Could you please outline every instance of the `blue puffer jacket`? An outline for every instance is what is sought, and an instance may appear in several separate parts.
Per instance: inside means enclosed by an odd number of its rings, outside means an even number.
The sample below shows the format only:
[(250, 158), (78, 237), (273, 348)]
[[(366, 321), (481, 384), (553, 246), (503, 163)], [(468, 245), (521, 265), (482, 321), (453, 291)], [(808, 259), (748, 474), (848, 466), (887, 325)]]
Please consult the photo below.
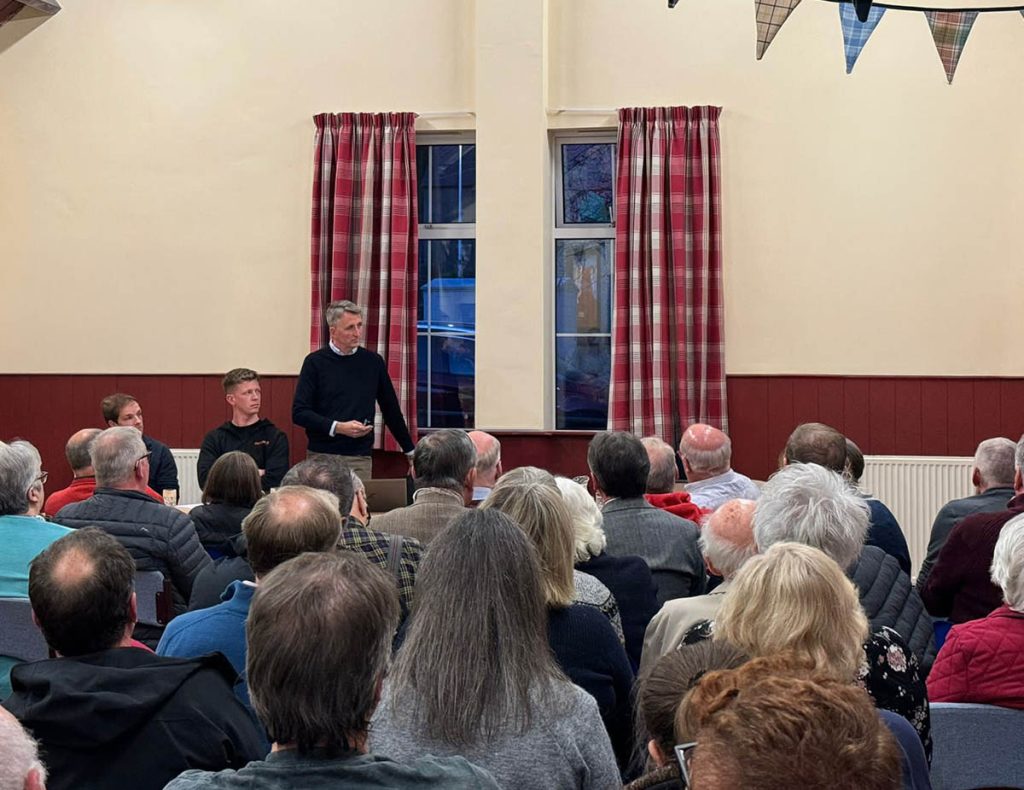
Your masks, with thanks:
[(846, 573), (858, 588), (861, 603), (870, 623), (872, 633), (885, 625), (898, 632), (903, 639), (917, 656), (925, 676), (930, 670), (936, 655), (932, 622), (916, 589), (912, 586), (909, 576), (901, 570), (899, 561), (876, 546), (865, 546), (856, 562)]
[(134, 491), (100, 488), (89, 499), (68, 505), (61, 509), (55, 521), (70, 528), (95, 526), (104, 530), (126, 547), (134, 560), (138, 571), (158, 571), (171, 580), (174, 590), (174, 609), (176, 614), (186, 611), (194, 580), (201, 570), (213, 563), (199, 541), (193, 522), (187, 515), (174, 508), (156, 502), (147, 494)]

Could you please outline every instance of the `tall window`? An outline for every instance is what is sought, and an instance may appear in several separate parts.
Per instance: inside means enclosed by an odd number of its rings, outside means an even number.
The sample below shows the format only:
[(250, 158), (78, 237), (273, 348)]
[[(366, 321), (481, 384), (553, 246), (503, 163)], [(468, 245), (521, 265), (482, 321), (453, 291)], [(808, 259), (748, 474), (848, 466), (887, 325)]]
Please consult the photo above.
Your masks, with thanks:
[(554, 244), (555, 276), (555, 428), (561, 430), (600, 430), (606, 428), (610, 369), (612, 291), (615, 238), (614, 207), (615, 136), (606, 134), (574, 134), (555, 137), (554, 166), (555, 209)]
[(473, 427), (475, 406), (475, 146), (470, 138), (421, 136), (417, 151), (419, 231), (418, 324), (418, 366), (417, 377), (418, 423), (421, 427)]

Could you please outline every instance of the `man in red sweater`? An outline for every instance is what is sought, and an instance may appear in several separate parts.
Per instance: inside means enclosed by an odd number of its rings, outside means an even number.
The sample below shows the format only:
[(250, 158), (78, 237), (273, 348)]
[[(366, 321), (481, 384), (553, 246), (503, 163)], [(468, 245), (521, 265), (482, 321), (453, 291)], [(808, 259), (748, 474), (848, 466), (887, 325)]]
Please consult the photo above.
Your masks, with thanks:
[(1024, 467), (1024, 436), (1015, 449), (1014, 495), (1004, 510), (993, 513), (981, 513), (966, 517), (955, 526), (940, 553), (924, 587), (919, 591), (930, 614), (937, 617), (947, 617), (955, 624), (985, 617), (1002, 603), (1002, 591), (990, 579), (990, 570), (995, 546), (1004, 525), (1016, 516), (1024, 512), (1024, 479), (1021, 472)]

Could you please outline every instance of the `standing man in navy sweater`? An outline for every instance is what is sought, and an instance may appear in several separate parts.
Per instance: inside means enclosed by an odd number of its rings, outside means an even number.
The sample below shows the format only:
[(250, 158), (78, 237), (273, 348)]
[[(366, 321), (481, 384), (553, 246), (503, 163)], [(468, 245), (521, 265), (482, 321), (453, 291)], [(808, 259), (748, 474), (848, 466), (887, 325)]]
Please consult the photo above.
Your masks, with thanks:
[(325, 316), (330, 335), (329, 345), (306, 356), (301, 369), (294, 398), (292, 414), (295, 424), (304, 427), (307, 433), (309, 456), (328, 454), (341, 456), (362, 480), (372, 477), (372, 452), (375, 405), (379, 403), (384, 422), (406, 454), (410, 459), (414, 446), (383, 358), (379, 354), (360, 347), (363, 328), (363, 309), (348, 300), (333, 302), (326, 307)]

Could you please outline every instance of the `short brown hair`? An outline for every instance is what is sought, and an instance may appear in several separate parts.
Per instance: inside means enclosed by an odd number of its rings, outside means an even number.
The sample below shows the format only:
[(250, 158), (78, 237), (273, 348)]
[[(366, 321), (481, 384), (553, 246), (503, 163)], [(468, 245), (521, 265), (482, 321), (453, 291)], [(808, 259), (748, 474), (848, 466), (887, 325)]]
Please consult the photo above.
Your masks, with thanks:
[(321, 747), (334, 754), (355, 747), (356, 738), (367, 731), (377, 700), (377, 685), (386, 670), (400, 611), (395, 581), (361, 555), (339, 552), (301, 555), (282, 564), (261, 581), (253, 597), (247, 621), (247, 675), (253, 707), (274, 743), (295, 745), (300, 755)]
[(251, 456), (241, 451), (230, 451), (217, 458), (210, 470), (202, 495), (202, 504), (223, 504), (244, 507), (252, 507), (263, 494), (258, 466)]
[(245, 368), (236, 368), (227, 372), (222, 381), (222, 383), (225, 394), (230, 394), (231, 389), (240, 384), (245, 382), (254, 381), (259, 382), (259, 376), (257, 372), (251, 369)]
[(335, 548), (341, 533), (341, 519), (336, 498), (328, 492), (303, 486), (290, 486), (275, 491), (260, 499), (243, 521), (242, 528), (248, 546), (248, 559), (255, 575), (261, 577), (283, 562), (305, 552), (326, 552)]
[(54, 542), (31, 562), (29, 573), (29, 598), (41, 631), (50, 647), (64, 656), (77, 656), (112, 648), (119, 642), (131, 620), (130, 602), (136, 569), (130, 554), (118, 541), (99, 528), (87, 527), (72, 532)]
[(695, 785), (711, 789), (739, 787), (833, 787), (840, 776), (842, 785), (863, 790), (896, 790), (902, 786), (900, 749), (865, 691), (854, 685), (816, 676), (802, 676), (806, 669), (798, 660), (792, 667), (778, 657), (771, 659), (755, 659), (736, 669), (709, 673), (684, 699), (677, 716), (677, 735), (688, 730), (699, 733), (690, 772)]
[(134, 402), (138, 402), (134, 396), (124, 393), (115, 393), (105, 397), (101, 402), (101, 409), (104, 420), (110, 422), (118, 422), (121, 410), (128, 404)]
[(847, 456), (846, 436), (830, 426), (820, 423), (805, 423), (797, 426), (788, 438), (784, 451), (784, 456), (787, 463), (814, 463), (841, 474), (845, 473)]

